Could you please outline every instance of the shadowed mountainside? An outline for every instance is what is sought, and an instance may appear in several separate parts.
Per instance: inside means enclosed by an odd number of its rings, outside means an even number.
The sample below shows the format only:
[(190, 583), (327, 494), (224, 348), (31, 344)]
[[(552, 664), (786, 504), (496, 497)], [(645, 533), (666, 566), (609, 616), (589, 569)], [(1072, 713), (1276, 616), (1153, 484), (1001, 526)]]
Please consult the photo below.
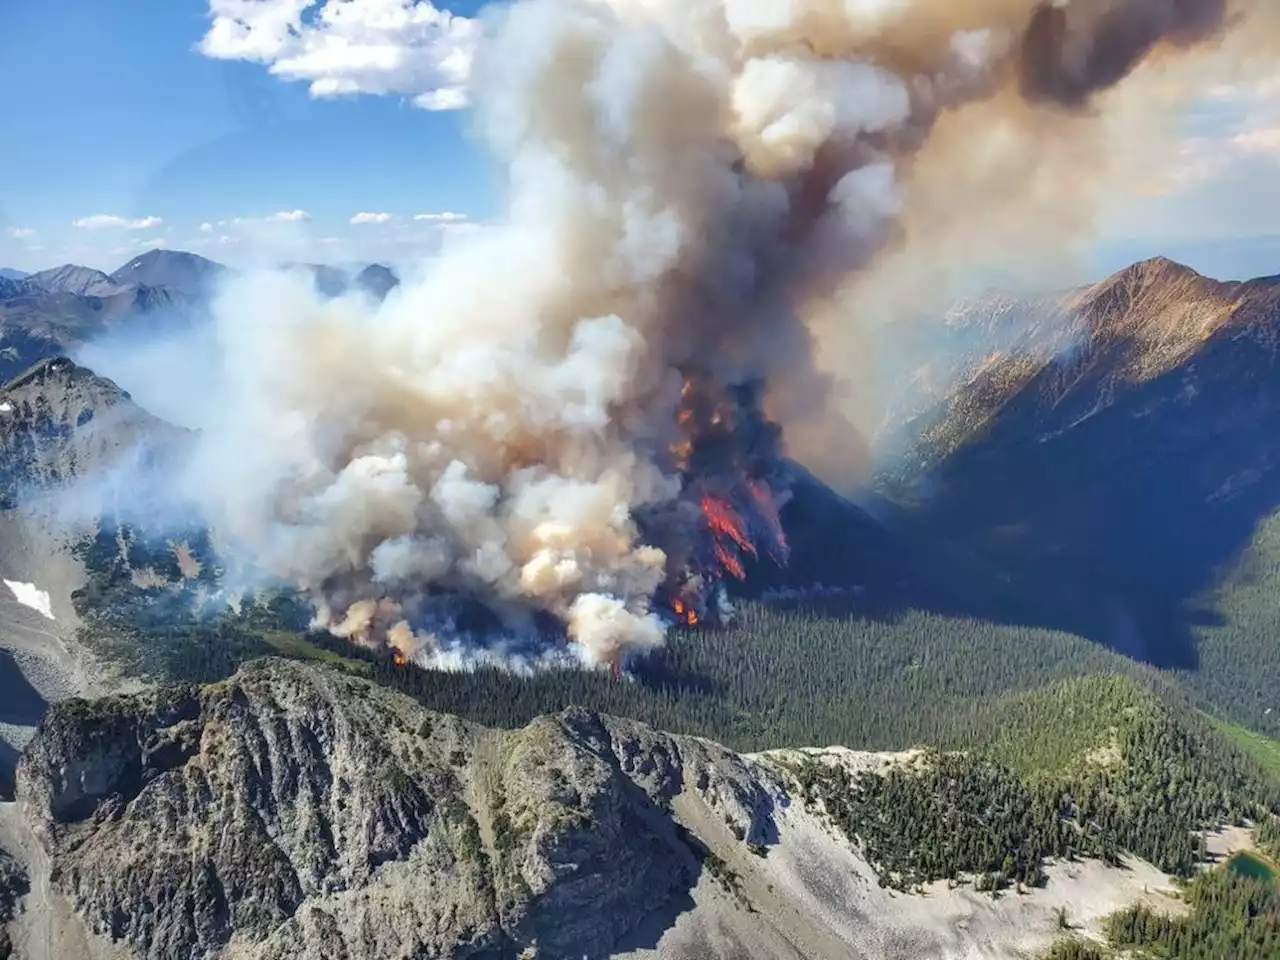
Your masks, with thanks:
[(893, 488), (900, 499), (918, 498), (909, 513), (911, 526), (964, 546), (1061, 598), (1049, 611), (1075, 608), (1075, 622), (1051, 624), (1082, 632), (1124, 653), (1157, 665), (1194, 669), (1199, 663), (1191, 627), (1213, 614), (1193, 610), (1193, 602), (1244, 554), (1260, 522), (1280, 505), (1280, 448), (1280, 384), (1275, 367), (1280, 336), (1280, 277), (1231, 284), (1213, 281), (1166, 259), (1137, 264), (1099, 284), (1063, 295), (1028, 299), (992, 298), (970, 304), (951, 318), (959, 327), (983, 326), (1010, 346), (971, 364), (957, 389), (938, 408), (909, 425), (919, 438), (918, 456), (900, 469)]

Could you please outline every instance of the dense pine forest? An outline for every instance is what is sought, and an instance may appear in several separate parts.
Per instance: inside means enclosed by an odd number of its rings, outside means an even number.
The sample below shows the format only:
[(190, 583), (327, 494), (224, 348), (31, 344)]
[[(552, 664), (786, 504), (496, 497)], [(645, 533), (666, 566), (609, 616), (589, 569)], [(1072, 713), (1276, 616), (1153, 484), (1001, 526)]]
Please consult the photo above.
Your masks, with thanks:
[[(1190, 877), (1205, 855), (1197, 832), (1207, 825), (1266, 821), (1280, 810), (1280, 786), (1247, 757), (1220, 749), (1211, 732), (1188, 725), (1156, 699), (1128, 682), (1102, 678), (1095, 681), (1071, 681), (1019, 701), (1016, 710), (997, 709), (990, 715), (999, 734), (973, 753), (932, 753), (909, 765), (853, 776), (841, 765), (809, 760), (792, 767), (800, 792), (863, 850), (885, 884), (906, 891), (937, 880), (972, 880), (978, 889), (998, 891), (1012, 885), (1040, 886), (1046, 861), (1097, 858), (1116, 865), (1122, 852), (1136, 853), (1172, 875)], [(1033, 718), (1065, 732), (1060, 742), (1023, 752), (1020, 772), (998, 761), (1022, 731), (1034, 745)], [(1024, 709), (1025, 723), (1014, 719)]]

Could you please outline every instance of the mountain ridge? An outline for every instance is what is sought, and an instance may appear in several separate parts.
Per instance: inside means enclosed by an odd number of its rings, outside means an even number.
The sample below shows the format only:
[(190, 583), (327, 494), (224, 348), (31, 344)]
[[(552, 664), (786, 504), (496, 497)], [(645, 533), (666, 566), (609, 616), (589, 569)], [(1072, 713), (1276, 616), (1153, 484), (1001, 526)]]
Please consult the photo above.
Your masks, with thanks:
[(1081, 612), (1052, 625), (1080, 633), (1145, 662), (1181, 670), (1194, 686), (1226, 669), (1247, 695), (1228, 697), (1219, 685), (1212, 701), (1238, 721), (1277, 732), (1268, 691), (1280, 690), (1280, 665), (1265, 657), (1255, 671), (1242, 670), (1241, 651), (1215, 646), (1227, 635), (1203, 630), (1221, 622), (1211, 593), (1227, 571), (1243, 561), (1259, 526), (1280, 507), (1280, 455), (1273, 438), (1280, 425), (1280, 384), (1274, 374), (1280, 354), (1280, 278), (1221, 283), (1164, 258), (1142, 262), (1088, 287), (1044, 297), (989, 299), (951, 317), (956, 327), (995, 325), (1009, 347), (975, 358), (953, 391), (910, 425), (915, 450), (883, 478), (887, 494), (905, 504), (912, 523), (995, 564)]
[(137, 256), (110, 274), (110, 280), (122, 286), (165, 287), (192, 298), (206, 296), (228, 268), (219, 263), (189, 252), (164, 249), (153, 249)]
[(481, 958), (641, 957), (794, 960), (961, 958), (982, 945), (986, 955), (1009, 960), (1048, 945), (1056, 937), (1055, 905), (1073, 901), (1072, 919), (1097, 930), (1111, 909), (1135, 903), (1171, 909), (1167, 878), (1136, 859), (1115, 871), (1096, 861), (1050, 866), (1047, 887), (1029, 889), (1006, 907), (981, 893), (935, 883), (924, 897), (891, 893), (825, 809), (839, 793), (811, 806), (809, 784), (824, 782), (823, 768), (871, 778), (926, 775), (934, 759), (919, 752), (888, 757), (827, 749), (743, 757), (705, 739), (672, 735), (636, 722), (571, 706), (506, 732), (468, 724), (333, 669), (270, 658), (247, 664), (225, 681), (200, 688), (182, 685), (92, 702), (67, 701), (53, 708), (22, 758), (18, 775), (19, 810), (51, 862), (50, 892), (69, 901), (95, 936), (146, 960), (179, 956), (274, 960), (435, 955)]
[(68, 263), (61, 266), (44, 270), (28, 275), (24, 279), (54, 293), (68, 293), (83, 296), (108, 296), (120, 292), (123, 286), (101, 271)]
[[(158, 324), (181, 325), (201, 322), (219, 281), (233, 273), (231, 268), (193, 253), (156, 249), (134, 258), (110, 274), (71, 263), (11, 279), (0, 276), (0, 380), (13, 376), (37, 360), (71, 352), (102, 335), (121, 329), (148, 330)], [(400, 281), (391, 270), (374, 263), (357, 272), (315, 265), (309, 267), (323, 296), (337, 296), (352, 289), (360, 289), (377, 299), (383, 299)]]

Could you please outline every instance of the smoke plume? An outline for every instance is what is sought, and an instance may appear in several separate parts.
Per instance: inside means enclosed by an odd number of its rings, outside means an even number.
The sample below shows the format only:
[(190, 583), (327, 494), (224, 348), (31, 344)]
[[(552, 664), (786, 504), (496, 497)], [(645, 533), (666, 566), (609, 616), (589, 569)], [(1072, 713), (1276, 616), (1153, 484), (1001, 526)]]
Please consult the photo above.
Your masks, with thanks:
[[(214, 308), (226, 379), (187, 478), (224, 540), (239, 545), (263, 571), (314, 593), (320, 621), (337, 633), (429, 664), (447, 656), (459, 626), (458, 596), (481, 600), (498, 636), (532, 635), (558, 623), (581, 662), (612, 665), (662, 643), (670, 606), (689, 623), (714, 611), (718, 582), (740, 575), (750, 554), (786, 560), (776, 512), (786, 496), (782, 444), (809, 437), (855, 472), (867, 455), (833, 402), (838, 387), (815, 358), (815, 320), (837, 332), (859, 305), (844, 298), (850, 284), (927, 221), (913, 203), (937, 190), (948, 164), (936, 145), (978, 141), (996, 116), (1027, 142), (1055, 144), (1064, 126), (1152, 55), (1197, 46), (1229, 26), (1226, 0), (791, 0), (519, 0), (492, 23), (473, 75), (476, 130), (508, 170), (508, 208), (501, 224), (460, 239), (378, 307), (356, 295), (323, 301), (299, 278), (264, 272), (229, 281)], [(841, 353), (836, 363), (856, 372), (858, 356)]]

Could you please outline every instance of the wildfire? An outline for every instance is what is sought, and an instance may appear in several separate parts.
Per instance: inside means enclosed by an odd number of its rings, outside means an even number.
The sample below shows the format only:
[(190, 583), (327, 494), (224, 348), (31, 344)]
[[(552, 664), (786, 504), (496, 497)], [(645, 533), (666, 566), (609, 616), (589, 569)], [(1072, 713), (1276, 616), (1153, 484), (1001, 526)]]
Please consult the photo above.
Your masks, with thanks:
[(700, 498), (700, 505), (703, 515), (717, 547), (717, 553), (730, 553), (729, 541), (740, 550), (755, 556), (757, 551), (749, 536), (743, 519), (727, 498), (704, 491)]
[(671, 604), (679, 623), (690, 626), (696, 626), (700, 621), (699, 615), (693, 606), (680, 597), (676, 597)]
[(677, 552), (677, 566), (672, 569), (665, 594), (677, 623), (694, 626), (708, 619), (710, 599), (722, 580), (746, 580), (748, 562), (764, 554), (780, 564), (785, 563), (788, 551), (773, 490), (765, 478), (773, 476), (782, 456), (779, 429), (763, 412), (763, 384), (751, 382), (735, 385), (719, 383), (704, 370), (685, 370), (680, 398), (674, 414), (675, 437), (668, 444), (669, 465), (684, 478), (687, 498), (697, 505), (700, 522), (689, 543)]
[(394, 650), (392, 653), (392, 661), (395, 666), (400, 667), (404, 666), (407, 662), (407, 659), (403, 653), (398, 650)]

